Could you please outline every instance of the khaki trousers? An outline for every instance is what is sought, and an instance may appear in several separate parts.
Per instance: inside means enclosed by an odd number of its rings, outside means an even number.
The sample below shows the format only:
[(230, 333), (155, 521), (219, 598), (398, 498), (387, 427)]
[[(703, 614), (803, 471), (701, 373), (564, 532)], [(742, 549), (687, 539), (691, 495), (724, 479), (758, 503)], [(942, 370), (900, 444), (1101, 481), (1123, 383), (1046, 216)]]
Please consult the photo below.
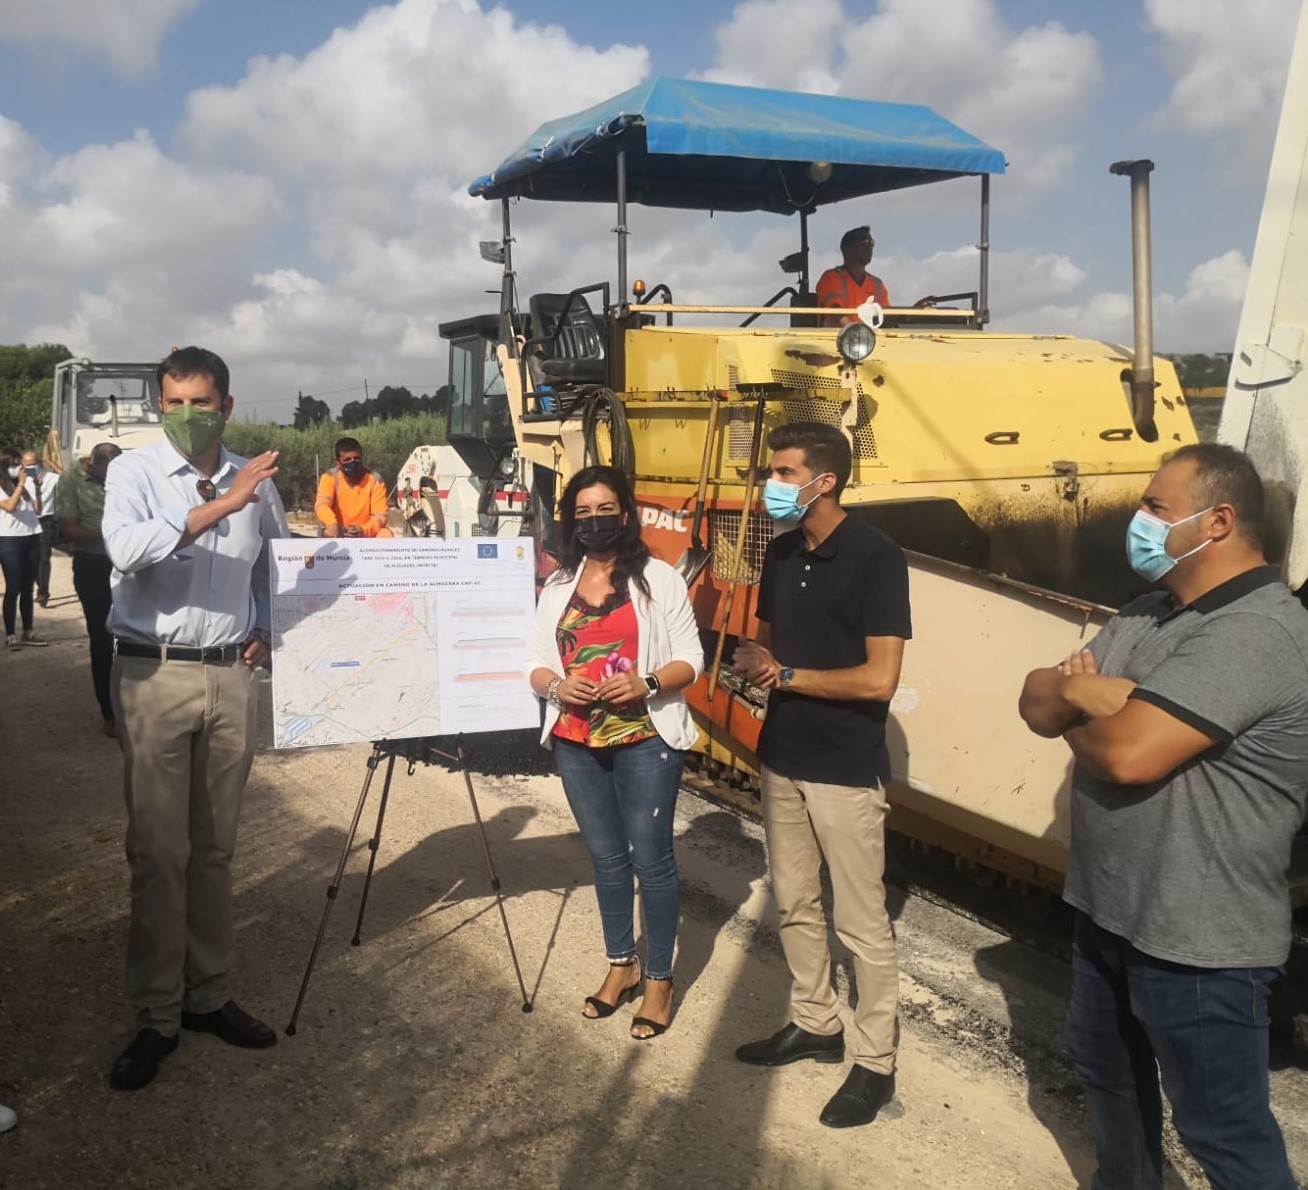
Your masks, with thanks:
[(894, 937), (886, 908), (883, 882), (885, 794), (883, 787), (854, 787), (794, 780), (762, 768), (762, 806), (772, 884), (780, 915), (780, 938), (792, 977), (791, 1012), (793, 1022), (809, 1032), (830, 1035), (841, 1030), (838, 999), (831, 981), (831, 959), (821, 893), (820, 868), (825, 856), (833, 890), (833, 923), (836, 934), (852, 954), (857, 991), (853, 1030), (847, 1040), (854, 1062), (880, 1074), (894, 1072), (898, 1037), (897, 1016), (898, 979)]
[(252, 762), (257, 702), (253, 671), (242, 662), (218, 664), (116, 657), (110, 687), (125, 761), (125, 792), (128, 815), (126, 849), (131, 875), (131, 911), (127, 959), (127, 992), (140, 1028), (153, 1027), (166, 1036), (177, 1033), (182, 1010), (204, 1013), (217, 1009), (230, 998), (229, 979), (234, 953), (230, 867), (235, 847), (241, 798)]

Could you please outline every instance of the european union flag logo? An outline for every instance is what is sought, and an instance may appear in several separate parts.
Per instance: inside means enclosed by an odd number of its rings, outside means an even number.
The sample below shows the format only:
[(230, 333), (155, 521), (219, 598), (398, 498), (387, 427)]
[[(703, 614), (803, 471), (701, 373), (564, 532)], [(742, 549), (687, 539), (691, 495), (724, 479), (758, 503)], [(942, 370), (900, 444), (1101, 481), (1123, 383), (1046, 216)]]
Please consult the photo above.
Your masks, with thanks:
[(496, 559), (498, 556), (498, 548), (496, 543), (479, 543), (477, 547), (477, 557), (480, 559)]

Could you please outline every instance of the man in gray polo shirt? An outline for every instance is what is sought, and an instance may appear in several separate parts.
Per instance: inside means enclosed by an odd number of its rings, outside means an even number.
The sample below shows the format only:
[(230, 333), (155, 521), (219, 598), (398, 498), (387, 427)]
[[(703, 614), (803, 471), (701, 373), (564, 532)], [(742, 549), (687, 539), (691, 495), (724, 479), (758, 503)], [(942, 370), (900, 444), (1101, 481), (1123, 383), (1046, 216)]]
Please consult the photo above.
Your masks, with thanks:
[(1230, 447), (1200, 444), (1176, 451), (1153, 477), (1127, 535), (1135, 572), (1163, 588), (1125, 605), (1082, 653), (1028, 675), (1019, 706), (1023, 719), (1040, 736), (1062, 736), (1073, 753), (1072, 840), (1064, 898), (1077, 909), (1069, 1041), (1083, 1079), (1099, 1166), (1095, 1190), (1162, 1187), (1160, 1071), (1179, 1134), (1218, 1189), (1292, 1190), (1296, 1185), (1269, 1101), (1267, 996), (1292, 942), (1287, 874), (1293, 837), (1303, 820), (1308, 782), (1308, 615), (1263, 556), (1263, 485), (1248, 458)]

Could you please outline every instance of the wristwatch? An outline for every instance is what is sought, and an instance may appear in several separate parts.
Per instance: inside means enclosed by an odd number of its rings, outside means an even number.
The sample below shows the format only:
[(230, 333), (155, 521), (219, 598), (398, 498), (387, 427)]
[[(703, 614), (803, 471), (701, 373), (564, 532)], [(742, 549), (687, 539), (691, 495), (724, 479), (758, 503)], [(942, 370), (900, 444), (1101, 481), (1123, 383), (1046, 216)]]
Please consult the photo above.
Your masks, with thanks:
[(661, 691), (661, 684), (655, 673), (651, 673), (643, 677), (650, 696), (655, 696)]
[(782, 667), (778, 672), (778, 682), (781, 689), (788, 688), (794, 677), (795, 671), (793, 667)]

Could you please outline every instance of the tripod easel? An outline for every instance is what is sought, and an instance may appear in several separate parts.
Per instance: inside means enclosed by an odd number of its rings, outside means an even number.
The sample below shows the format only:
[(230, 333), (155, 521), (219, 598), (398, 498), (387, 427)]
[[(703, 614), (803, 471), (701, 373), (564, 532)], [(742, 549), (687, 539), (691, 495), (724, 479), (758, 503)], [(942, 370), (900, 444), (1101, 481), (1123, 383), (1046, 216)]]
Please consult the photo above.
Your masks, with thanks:
[(440, 750), (424, 739), (375, 742), (351, 823), (332, 882), (326, 893), (327, 899), (292, 1014), (285, 1031), (288, 1036), (296, 1035), (297, 1022), (333, 906), (337, 897), (348, 858), (377, 767), (384, 756), (387, 760), (375, 831), (368, 844), (370, 856), (354, 934), (350, 944), (358, 947), (394, 770), (397, 758), (404, 758), (410, 776), (418, 764), (433, 764), (443, 760), (457, 764), (463, 775), (482, 845), (483, 851), (522, 998), (522, 1012), (532, 1012), (502, 899), (500, 882), (494, 867), (467, 760), (460, 736), (454, 754)]

